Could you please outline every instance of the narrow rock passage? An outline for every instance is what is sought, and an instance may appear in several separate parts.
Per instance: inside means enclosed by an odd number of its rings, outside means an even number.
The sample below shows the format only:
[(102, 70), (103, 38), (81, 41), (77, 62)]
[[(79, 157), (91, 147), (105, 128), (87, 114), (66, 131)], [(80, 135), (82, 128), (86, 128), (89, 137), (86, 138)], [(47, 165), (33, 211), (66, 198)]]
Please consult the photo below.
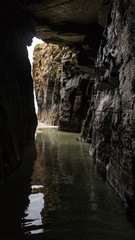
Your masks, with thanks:
[[(134, 239), (135, 231), (132, 226), (128, 221), (125, 215), (125, 210), (121, 201), (114, 191), (110, 187), (97, 173), (96, 168), (89, 155), (89, 144), (79, 142), (74, 139), (79, 136), (77, 133), (60, 132), (55, 128), (39, 128), (36, 137), (37, 158), (35, 154), (34, 146), (28, 146), (24, 155), (24, 160), (20, 168), (16, 170), (16, 173), (12, 173), (7, 181), (1, 189), (0, 209), (1, 215), (0, 235), (1, 240), (18, 239), (23, 239), (72, 240), (88, 239), (97, 240), (103, 240), (101, 239), (113, 240), (117, 239), (122, 240), (127, 240)], [(22, 171), (25, 166), (26, 171)]]

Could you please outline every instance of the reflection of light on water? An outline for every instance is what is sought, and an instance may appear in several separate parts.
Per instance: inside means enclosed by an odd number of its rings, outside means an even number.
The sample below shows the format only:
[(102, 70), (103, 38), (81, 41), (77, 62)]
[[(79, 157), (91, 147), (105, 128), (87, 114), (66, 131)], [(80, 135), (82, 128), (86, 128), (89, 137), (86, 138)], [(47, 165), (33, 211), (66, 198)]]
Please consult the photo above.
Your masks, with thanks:
[(30, 187), (33, 189), (39, 189), (44, 187), (41, 185), (34, 185)]
[(42, 224), (41, 212), (44, 206), (44, 202), (43, 197), (44, 195), (42, 193), (39, 193), (35, 194), (31, 194), (29, 197), (30, 203), (27, 210), (26, 209), (25, 213), (27, 216), (25, 218), (26, 222), (25, 226), (35, 225), (37, 226)]
[[(33, 234), (37, 234), (45, 232), (42, 230), (44, 229), (39, 229), (35, 230), (31, 230), (30, 233)], [(28, 233), (29, 233), (29, 232), (28, 231)], [(27, 233), (26, 232), (26, 234), (27, 234)]]
[(34, 99), (35, 109), (36, 115), (38, 111), (38, 107), (36, 98), (35, 89), (34, 92)]
[[(34, 185), (30, 188), (32, 188), (32, 194), (29, 195), (29, 205), (25, 211), (25, 215), (26, 215), (23, 220), (24, 220), (24, 222), (23, 227), (27, 227), (26, 228), (31, 226), (37, 228), (34, 226), (42, 226), (40, 227), (42, 228), (38, 229), (27, 230), (26, 234), (35, 234), (42, 233), (43, 231), (42, 227), (43, 223), (42, 222), (42, 218), (41, 213), (44, 207), (44, 194), (39, 192), (40, 189), (44, 187), (41, 185)], [(36, 192), (37, 190), (38, 192), (38, 193)]]

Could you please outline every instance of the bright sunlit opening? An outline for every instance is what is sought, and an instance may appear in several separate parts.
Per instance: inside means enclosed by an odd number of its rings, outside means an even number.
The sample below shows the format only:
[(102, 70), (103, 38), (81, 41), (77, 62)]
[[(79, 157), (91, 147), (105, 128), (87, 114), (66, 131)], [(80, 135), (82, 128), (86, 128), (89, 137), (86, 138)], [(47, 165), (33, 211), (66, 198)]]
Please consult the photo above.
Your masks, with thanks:
[(28, 56), (31, 64), (32, 66), (33, 60), (33, 55), (34, 47), (38, 44), (43, 43), (43, 41), (42, 40), (35, 37), (34, 36), (32, 43), (32, 45), (28, 47), (27, 48), (28, 52)]
[[(35, 37), (34, 36), (32, 43), (32, 45), (28, 47), (27, 46), (28, 53), (28, 57), (30, 61), (31, 65), (32, 66), (33, 63), (33, 54), (34, 48), (37, 44), (44, 43), (42, 40)], [(34, 91), (34, 101), (36, 114), (38, 111), (38, 107), (35, 94), (35, 89)], [(32, 70), (32, 67), (31, 66), (31, 68)]]

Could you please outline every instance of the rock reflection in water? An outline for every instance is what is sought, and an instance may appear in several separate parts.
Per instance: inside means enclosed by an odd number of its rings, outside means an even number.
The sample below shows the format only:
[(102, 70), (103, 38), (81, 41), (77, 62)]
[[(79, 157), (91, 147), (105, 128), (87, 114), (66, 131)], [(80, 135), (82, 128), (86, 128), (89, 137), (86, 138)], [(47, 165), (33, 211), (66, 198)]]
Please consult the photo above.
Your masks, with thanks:
[[(124, 215), (124, 209), (118, 197), (104, 181), (102, 178), (97, 175), (96, 168), (93, 164), (88, 153), (89, 149), (89, 145), (75, 140), (76, 134), (70, 133), (59, 132), (55, 129), (42, 129), (43, 131), (37, 134), (36, 140), (37, 150), (37, 158), (34, 165), (32, 178), (31, 182), (31, 186), (38, 186), (33, 188), (29, 198), (30, 202), (25, 211), (24, 224), (25, 233), (33, 235), (34, 234), (43, 233), (38, 235), (38, 238), (50, 240), (54, 239), (75, 240), (85, 239), (100, 240), (104, 239), (113, 240), (119, 238), (119, 240), (126, 240), (132, 239), (135, 233), (130, 224)], [(39, 198), (34, 201), (33, 198), (37, 196)]]

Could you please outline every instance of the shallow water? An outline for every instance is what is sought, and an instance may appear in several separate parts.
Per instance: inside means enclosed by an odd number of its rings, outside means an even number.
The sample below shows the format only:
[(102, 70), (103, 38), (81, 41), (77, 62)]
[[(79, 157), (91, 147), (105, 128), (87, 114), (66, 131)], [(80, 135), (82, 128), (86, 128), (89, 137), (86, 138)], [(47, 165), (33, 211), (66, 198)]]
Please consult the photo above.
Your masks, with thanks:
[(113, 240), (117, 239), (122, 240), (127, 240), (134, 239), (135, 235), (135, 230), (126, 217), (126, 213), (123, 205), (120, 199), (112, 189), (98, 174), (92, 160), (89, 155), (89, 144), (79, 142), (74, 139), (79, 136), (73, 133), (59, 132), (55, 129), (51, 129), (46, 128), (37, 133), (36, 140), (37, 157), (35, 153), (34, 145), (27, 146), (23, 155), (24, 161), (16, 171), (10, 175), (8, 179), (0, 189), (1, 198), (0, 201), (1, 222), (0, 227), (0, 239), (34, 239), (57, 240), (103, 240), (101, 239)]

